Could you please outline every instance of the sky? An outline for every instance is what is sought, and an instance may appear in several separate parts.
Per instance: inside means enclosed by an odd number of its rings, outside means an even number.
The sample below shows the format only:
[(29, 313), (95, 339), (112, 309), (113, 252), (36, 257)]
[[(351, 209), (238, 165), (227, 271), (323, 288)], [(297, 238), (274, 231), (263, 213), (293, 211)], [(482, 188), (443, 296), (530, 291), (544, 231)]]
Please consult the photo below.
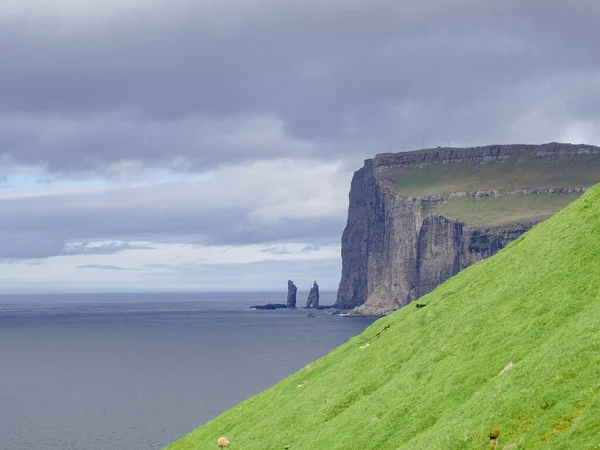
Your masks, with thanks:
[(346, 220), (351, 174), (377, 153), (443, 146), (560, 142), (600, 144), (600, 45), (600, 1), (586, 0), (0, 0), (0, 293), (261, 290), (286, 290), (288, 277), (307, 290), (316, 278), (323, 289), (336, 290), (341, 271), (340, 240)]

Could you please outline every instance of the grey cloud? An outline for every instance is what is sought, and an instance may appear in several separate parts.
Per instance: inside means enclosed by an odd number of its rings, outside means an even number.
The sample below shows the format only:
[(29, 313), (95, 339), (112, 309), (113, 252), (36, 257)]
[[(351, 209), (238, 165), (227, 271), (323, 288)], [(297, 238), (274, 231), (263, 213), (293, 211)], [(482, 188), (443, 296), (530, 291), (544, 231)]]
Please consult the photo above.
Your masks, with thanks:
[(306, 245), (308, 246), (304, 246), (301, 250), (301, 252), (307, 253), (317, 251), (321, 249), (323, 247), (320, 245)]
[(212, 118), (193, 116), (177, 120), (159, 120), (141, 117), (133, 117), (128, 114), (111, 114), (98, 117), (61, 117), (38, 115), (0, 118), (0, 157), (4, 151), (6, 162), (37, 164), (41, 162), (53, 173), (68, 175), (79, 172), (112, 176), (126, 170), (143, 170), (148, 167), (187, 172), (192, 171), (202, 171), (213, 168), (219, 163), (225, 162), (319, 154), (324, 147), (308, 141), (303, 141), (287, 134), (282, 120), (271, 116), (243, 116), (220, 120)]
[(24, 231), (22, 232), (17, 229), (5, 233), (0, 226), (0, 262), (13, 259), (24, 259), (45, 258), (59, 255), (63, 252), (65, 241), (52, 233), (32, 234)]
[[(260, 250), (261, 252), (276, 255), (283, 255), (295, 253), (284, 247), (274, 246), (275, 247), (270, 247)], [(322, 249), (324, 245), (310, 244), (299, 249), (298, 253), (309, 253), (318, 251)]]
[[(0, 198), (0, 234), (7, 245), (0, 245), (0, 258), (40, 258), (59, 255), (89, 254), (112, 254), (127, 250), (151, 248), (134, 242), (241, 245), (255, 243), (292, 242), (337, 243), (344, 224), (343, 210), (340, 200), (347, 196), (348, 174), (339, 174), (339, 188), (331, 189), (332, 178), (329, 171), (324, 171), (330, 178), (312, 180), (309, 184), (303, 180), (304, 170), (301, 166), (293, 172), (271, 166), (272, 172), (268, 178), (259, 166), (256, 172), (239, 172), (235, 170), (222, 178), (201, 182), (172, 182), (132, 188), (126, 187), (91, 191), (86, 193), (65, 193), (49, 195)], [(287, 180), (287, 189), (279, 189), (279, 177)]]
[(267, 253), (277, 255), (282, 255), (291, 254), (292, 252), (284, 248), (280, 247), (268, 247), (270, 248), (265, 248), (260, 250), (260, 252), (265, 253)]
[(26, 264), (33, 267), (34, 266), (39, 266), (43, 264), (42, 260), (38, 260), (40, 259), (36, 260), (30, 260), (25, 262), (25, 264)]
[(110, 242), (98, 244), (95, 244), (88, 242), (83, 243), (67, 244), (63, 252), (64, 255), (98, 255), (115, 254), (127, 250), (148, 250), (156, 248), (154, 247), (145, 245), (133, 244), (126, 242)]
[[(575, 120), (597, 120), (600, 108), (588, 100), (600, 94), (597, 80), (600, 32), (596, 25), (600, 4), (593, 0), (476, 1), (472, 0), (401, 2), (389, 0), (254, 2), (252, 8), (239, 1), (194, 2), (190, 0), (154, 10), (148, 7), (140, 21), (133, 15), (95, 23), (78, 23), (58, 29), (46, 18), (12, 17), (0, 27), (0, 40), (12, 44), (0, 48), (0, 61), (9, 61), (0, 73), (0, 149), (15, 160), (30, 163), (44, 161), (52, 171), (97, 170), (132, 159), (182, 170), (203, 170), (222, 163), (250, 159), (319, 154), (322, 158), (352, 155), (365, 156), (379, 151), (402, 150), (425, 145), (466, 144), (559, 140), (566, 123)], [(541, 113), (541, 126), (521, 125), (524, 116)], [(261, 129), (262, 138), (252, 142), (254, 129)], [(233, 134), (239, 141), (226, 139)]]
[(111, 270), (130, 270), (119, 266), (111, 265), (91, 264), (89, 265), (80, 265), (76, 268), (79, 269), (90, 269)]
[[(124, 242), (112, 242), (96, 244), (86, 243), (76, 243), (70, 242), (77, 237), (83, 238), (89, 234), (84, 230), (77, 230), (77, 226), (67, 218), (58, 218), (52, 219), (42, 211), (37, 211), (36, 216), (36, 223), (32, 223), (20, 230), (16, 227), (4, 227), (0, 225), (0, 261), (43, 258), (65, 255), (104, 255), (115, 254), (127, 250), (153, 249), (154, 247)], [(24, 220), (33, 220), (31, 215), (20, 216)], [(19, 214), (15, 214), (14, 219), (19, 221)], [(51, 229), (53, 223), (57, 228)], [(3, 202), (0, 198), (0, 206)]]

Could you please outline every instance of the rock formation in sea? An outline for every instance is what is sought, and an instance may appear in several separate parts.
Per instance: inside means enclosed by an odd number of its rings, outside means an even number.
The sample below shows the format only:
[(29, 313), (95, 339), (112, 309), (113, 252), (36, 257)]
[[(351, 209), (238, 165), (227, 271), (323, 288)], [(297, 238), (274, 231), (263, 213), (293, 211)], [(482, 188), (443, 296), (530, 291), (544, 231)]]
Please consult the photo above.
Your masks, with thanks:
[(319, 287), (315, 280), (307, 299), (306, 308), (313, 308), (318, 309), (319, 307)]
[(276, 304), (270, 303), (266, 303), (268, 304), (260, 305), (255, 305), (248, 307), (251, 309), (264, 310), (268, 310), (283, 309), (288, 307), (286, 306), (288, 305), (275, 303)]
[(287, 303), (287, 307), (290, 308), (294, 308), (296, 307), (297, 297), (296, 299), (297, 293), (297, 288), (295, 284), (294, 284), (292, 280), (288, 280), (288, 286)]
[(514, 145), (465, 148), (442, 148), (409, 152), (381, 154), (366, 160), (364, 166), (354, 174), (350, 190), (348, 220), (342, 239), (342, 274), (335, 307), (342, 309), (355, 308), (353, 315), (385, 315), (428, 293), (447, 279), (472, 264), (492, 255), (535, 225), (561, 209), (580, 195), (590, 186), (600, 181), (600, 148), (588, 145), (550, 143), (541, 145)]

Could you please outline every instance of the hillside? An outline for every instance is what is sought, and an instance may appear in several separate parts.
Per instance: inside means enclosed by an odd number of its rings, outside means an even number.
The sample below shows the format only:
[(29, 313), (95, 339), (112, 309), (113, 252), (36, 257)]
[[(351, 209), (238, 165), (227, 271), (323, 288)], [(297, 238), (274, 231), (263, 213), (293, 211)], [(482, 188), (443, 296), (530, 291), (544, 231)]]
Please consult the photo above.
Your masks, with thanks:
[[(522, 449), (595, 449), (600, 445), (600, 184), (550, 219), (540, 224), (494, 256), (469, 267), (420, 300), (424, 308), (407, 307), (377, 321), (363, 333), (264, 392), (244, 402), (171, 445), (167, 450), (215, 449), (218, 436), (226, 435), (231, 441), (231, 449), (264, 450), (288, 448), (292, 450), (351, 449), (489, 449), (488, 432), (499, 428), (498, 450), (515, 443)], [(515, 367), (500, 375), (510, 361)]]
[(347, 226), (342, 237), (342, 274), (336, 304), (337, 308), (357, 308), (351, 313), (358, 315), (384, 315), (405, 305), (430, 292), (447, 279), (474, 263), (494, 254), (533, 226), (557, 212), (576, 199), (589, 187), (600, 182), (600, 148), (582, 144), (549, 143), (541, 145), (513, 145), (464, 148), (443, 148), (377, 155), (356, 172), (352, 182)]

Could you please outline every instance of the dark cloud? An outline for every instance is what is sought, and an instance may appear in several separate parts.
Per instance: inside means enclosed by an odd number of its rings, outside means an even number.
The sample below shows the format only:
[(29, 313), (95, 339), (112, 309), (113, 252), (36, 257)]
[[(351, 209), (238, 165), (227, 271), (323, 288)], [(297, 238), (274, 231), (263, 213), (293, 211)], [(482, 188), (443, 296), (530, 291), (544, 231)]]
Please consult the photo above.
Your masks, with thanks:
[[(17, 161), (47, 164), (52, 171), (103, 170), (128, 159), (185, 170), (202, 170), (221, 163), (249, 159), (315, 155), (326, 158), (420, 147), (423, 138), (428, 145), (489, 143), (498, 142), (559, 140), (568, 120), (597, 120), (600, 107), (589, 100), (599, 95), (598, 68), (600, 31), (596, 25), (600, 4), (594, 0), (475, 1), (471, 0), (402, 2), (387, 0), (253, 2), (252, 7), (241, 1), (180, 2), (155, 2), (143, 8), (126, 1), (118, 16), (106, 11), (95, 18), (78, 10), (45, 14), (10, 3), (16, 13), (7, 15), (0, 27), (0, 41), (11, 43), (0, 47), (0, 61), (6, 61), (0, 74), (0, 151)], [(541, 111), (540, 126), (520, 126), (523, 118)]]

